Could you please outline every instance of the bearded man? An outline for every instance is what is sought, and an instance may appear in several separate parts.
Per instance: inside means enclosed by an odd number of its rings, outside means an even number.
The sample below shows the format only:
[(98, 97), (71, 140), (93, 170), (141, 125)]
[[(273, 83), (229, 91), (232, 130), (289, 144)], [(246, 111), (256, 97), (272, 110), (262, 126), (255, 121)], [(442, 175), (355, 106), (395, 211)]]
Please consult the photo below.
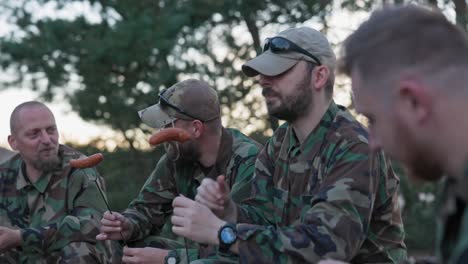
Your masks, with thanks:
[(98, 232), (99, 220), (106, 207), (97, 186), (104, 183), (95, 168), (79, 169), (70, 168), (69, 161), (84, 155), (73, 149), (58, 143), (59, 134), (53, 113), (46, 105), (36, 101), (30, 101), (18, 105), (13, 111), (10, 118), (11, 135), (7, 138), (11, 148), (18, 153), (0, 165), (0, 253), (0, 263), (111, 263), (112, 250), (108, 242), (104, 243), (94, 238)]
[[(165, 259), (173, 263), (187, 263), (191, 260), (206, 258), (215, 261), (219, 259), (214, 248), (196, 243), (185, 243), (184, 239), (173, 233), (170, 218), (173, 211), (172, 202), (179, 194), (193, 199), (202, 180), (206, 178), (215, 179), (219, 176), (225, 177), (227, 186), (231, 189), (230, 197), (238, 202), (247, 197), (250, 192), (250, 184), (254, 169), (254, 164), (260, 145), (236, 129), (224, 128), (221, 122), (221, 113), (217, 93), (208, 83), (194, 79), (188, 79), (180, 82), (161, 92), (158, 103), (140, 111), (140, 116), (145, 124), (158, 129), (172, 127), (183, 129), (190, 134), (191, 139), (183, 143), (170, 142), (166, 146), (166, 154), (162, 156), (138, 195), (123, 213), (106, 213), (101, 221), (101, 234), (96, 238), (101, 239), (119, 240), (123, 238), (129, 242), (130, 247), (124, 248), (124, 255), (122, 259), (125, 263), (163, 263)], [(237, 255), (231, 254), (225, 258), (227, 262), (237, 262)]]

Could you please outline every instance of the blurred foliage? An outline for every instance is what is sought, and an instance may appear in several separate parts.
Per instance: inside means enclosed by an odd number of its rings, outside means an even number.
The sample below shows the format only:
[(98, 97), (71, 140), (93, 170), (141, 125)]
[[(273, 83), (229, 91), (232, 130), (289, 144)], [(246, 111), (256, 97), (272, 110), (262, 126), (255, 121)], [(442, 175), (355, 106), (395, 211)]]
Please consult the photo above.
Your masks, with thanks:
[[(267, 26), (281, 25), (286, 26), (306, 21), (313, 17), (325, 17), (329, 1), (317, 1), (303, 0), (285, 1), (277, 0), (249, 1), (175, 0), (171, 1), (142, 0), (136, 1), (114, 0), (67, 1), (63, 0), (3, 0), (0, 11), (10, 14), (9, 22), (17, 28), (0, 41), (0, 66), (16, 77), (3, 85), (7, 87), (24, 86), (38, 91), (44, 100), (63, 99), (69, 102), (74, 110), (85, 120), (109, 126), (125, 137), (128, 147), (135, 149), (140, 147), (135, 130), (148, 129), (139, 121), (136, 111), (156, 102), (159, 91), (184, 78), (195, 77), (206, 80), (218, 89), (223, 106), (229, 108), (246, 97), (254, 81), (240, 74), (240, 64), (260, 51), (260, 28)], [(267, 116), (254, 110), (259, 108), (259, 100), (244, 100), (245, 110), (249, 113), (247, 119), (233, 116), (227, 119), (230, 124), (241, 128), (250, 123), (265, 122)], [(66, 17), (41, 16), (36, 13), (37, 9), (45, 6), (57, 12), (65, 10)], [(79, 2), (97, 14), (98, 18), (91, 19), (89, 14), (72, 7)], [(234, 34), (239, 28), (248, 34)], [(225, 115), (230, 116), (230, 111), (223, 111)]]

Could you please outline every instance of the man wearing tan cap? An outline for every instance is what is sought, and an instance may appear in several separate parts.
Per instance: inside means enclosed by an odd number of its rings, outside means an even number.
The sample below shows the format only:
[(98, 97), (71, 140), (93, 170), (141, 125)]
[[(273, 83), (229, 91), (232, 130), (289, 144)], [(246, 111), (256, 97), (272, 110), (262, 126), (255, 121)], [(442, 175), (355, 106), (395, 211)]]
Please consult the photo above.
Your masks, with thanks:
[[(225, 176), (227, 185), (232, 191), (229, 196), (238, 203), (249, 194), (250, 182), (254, 169), (255, 158), (261, 146), (237, 130), (224, 128), (221, 123), (219, 100), (216, 91), (203, 81), (189, 79), (176, 84), (160, 93), (159, 103), (139, 111), (142, 121), (149, 126), (159, 129), (172, 126), (186, 130), (191, 136), (191, 140), (183, 143), (172, 143), (167, 145), (166, 152), (161, 158), (137, 197), (122, 214), (106, 212), (101, 221), (102, 225), (98, 239), (121, 240), (120, 230), (126, 241), (134, 248), (124, 248), (123, 261), (127, 263), (161, 263), (165, 261), (171, 263), (187, 263), (191, 260), (203, 258), (217, 259), (216, 250), (212, 247), (203, 246), (183, 239), (172, 233), (170, 220), (173, 199), (179, 195), (191, 198), (195, 197), (197, 188), (203, 179), (208, 178), (214, 179), (221, 175)], [(235, 262), (237, 258), (232, 254), (226, 258)]]
[[(247, 76), (259, 76), (269, 114), (287, 122), (278, 128), (259, 154), (255, 166), (255, 174), (250, 198), (238, 204), (222, 192), (216, 182), (207, 180), (203, 182), (196, 197), (196, 202), (184, 197), (174, 199), (173, 229), (175, 233), (203, 243), (218, 245), (238, 254), (242, 263), (316, 263), (321, 259), (330, 258), (358, 263), (398, 263), (407, 258), (404, 241), (404, 233), (398, 201), (399, 180), (381, 152), (371, 152), (368, 143), (368, 132), (345, 108), (336, 104), (332, 99), (336, 61), (335, 56), (328, 41), (323, 34), (310, 28), (302, 27), (287, 30), (272, 38), (266, 40), (263, 53), (245, 64), (242, 69)], [(215, 217), (209, 208), (220, 210), (224, 209), (224, 220)]]

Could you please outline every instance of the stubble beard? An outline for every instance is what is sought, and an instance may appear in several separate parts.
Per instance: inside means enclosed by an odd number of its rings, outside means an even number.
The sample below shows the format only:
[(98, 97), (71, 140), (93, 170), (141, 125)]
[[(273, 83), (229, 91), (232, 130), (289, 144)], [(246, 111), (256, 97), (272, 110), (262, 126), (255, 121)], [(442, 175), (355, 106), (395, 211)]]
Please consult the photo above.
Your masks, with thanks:
[(267, 108), (269, 115), (270, 115), (281, 120), (285, 120), (289, 122), (293, 122), (303, 116), (307, 110), (311, 105), (312, 101), (312, 92), (309, 87), (311, 78), (311, 75), (305, 74), (303, 78), (296, 86), (292, 95), (284, 96), (274, 91), (270, 88), (262, 90), (262, 93), (264, 96), (269, 95), (273, 95), (277, 97), (280, 101), (280, 105), (276, 106), (272, 104), (267, 102)]
[(427, 157), (427, 153), (422, 152), (417, 152), (412, 154), (412, 156), (407, 164), (407, 168), (409, 176), (411, 179), (419, 181), (421, 180), (425, 181), (434, 182), (440, 180), (444, 176), (443, 169), (434, 161)]
[(191, 140), (184, 143), (168, 143), (166, 146), (166, 154), (169, 160), (173, 161), (177, 161), (179, 160), (187, 162), (197, 162), (199, 159), (201, 155), (197, 144), (192, 140)]
[(32, 165), (35, 169), (46, 173), (54, 171), (60, 166), (60, 160), (58, 156), (58, 150), (57, 150), (54, 156), (50, 157), (47, 158), (40, 155), (39, 156), (37, 160), (31, 162)]
[(404, 163), (409, 178), (416, 181), (427, 181), (432, 182), (440, 180), (444, 175), (444, 171), (440, 163), (436, 160), (433, 152), (430, 147), (427, 147), (427, 144), (423, 144), (421, 141), (416, 139), (417, 135), (415, 136), (409, 132), (409, 129), (400, 122), (397, 126), (398, 131), (401, 133), (399, 138), (401, 138), (403, 142), (399, 142), (402, 146), (406, 146), (404, 150), (408, 153)]

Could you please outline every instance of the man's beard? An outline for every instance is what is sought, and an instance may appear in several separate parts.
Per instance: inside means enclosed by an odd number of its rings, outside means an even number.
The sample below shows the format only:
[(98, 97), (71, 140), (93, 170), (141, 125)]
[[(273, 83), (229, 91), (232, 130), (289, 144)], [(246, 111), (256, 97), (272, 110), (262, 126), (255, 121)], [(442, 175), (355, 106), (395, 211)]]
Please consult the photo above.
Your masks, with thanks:
[(195, 141), (191, 140), (188, 141), (183, 143), (179, 143), (173, 142), (165, 143), (166, 154), (168, 159), (172, 161), (183, 160), (181, 161), (193, 162), (197, 162), (199, 159), (201, 155), (199, 148)]
[(405, 125), (400, 122), (399, 121), (395, 130), (400, 131), (399, 137), (401, 140), (397, 143), (405, 147), (406, 157), (403, 163), (409, 178), (416, 181), (437, 181), (444, 176), (444, 171), (440, 163), (435, 160), (435, 156), (430, 147), (426, 147), (427, 145), (417, 139), (417, 135), (415, 136), (411, 133)]
[(311, 106), (312, 100), (312, 92), (309, 87), (311, 78), (311, 75), (305, 73), (304, 77), (296, 86), (293, 94), (284, 97), (280, 94), (270, 88), (265, 89), (264, 88), (262, 92), (263, 96), (272, 95), (276, 96), (280, 101), (280, 106), (274, 106), (267, 103), (268, 114), (281, 120), (285, 120), (289, 122), (293, 122), (305, 114), (307, 108)]
[(32, 162), (32, 166), (36, 169), (45, 173), (54, 171), (58, 168), (60, 164), (60, 160), (58, 156), (56, 156), (45, 159), (40, 156), (39, 157), (37, 160), (33, 161)]
[(406, 164), (408, 175), (411, 179), (416, 180), (422, 180), (431, 182), (440, 180), (444, 175), (443, 170), (439, 164), (434, 161), (432, 161), (426, 152), (413, 152), (410, 158)]

